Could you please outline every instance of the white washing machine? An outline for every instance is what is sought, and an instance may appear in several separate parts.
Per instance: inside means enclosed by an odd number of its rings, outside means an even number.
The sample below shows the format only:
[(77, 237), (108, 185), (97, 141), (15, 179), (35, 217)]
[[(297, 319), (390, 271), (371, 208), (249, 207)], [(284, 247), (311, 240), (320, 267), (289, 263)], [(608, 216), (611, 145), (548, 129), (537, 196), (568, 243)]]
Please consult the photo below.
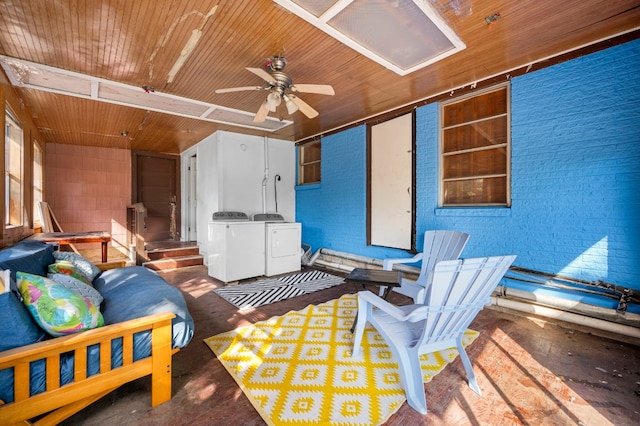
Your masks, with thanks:
[(208, 226), (208, 275), (225, 283), (264, 275), (265, 271), (265, 222), (250, 221), (248, 216), (241, 212), (216, 212)]
[(273, 213), (265, 213), (263, 214), (256, 214), (252, 217), (254, 221), (263, 221), (265, 229), (265, 276), (270, 276), (299, 271), (301, 268), (301, 223), (293, 222), (286, 222), (281, 214)]

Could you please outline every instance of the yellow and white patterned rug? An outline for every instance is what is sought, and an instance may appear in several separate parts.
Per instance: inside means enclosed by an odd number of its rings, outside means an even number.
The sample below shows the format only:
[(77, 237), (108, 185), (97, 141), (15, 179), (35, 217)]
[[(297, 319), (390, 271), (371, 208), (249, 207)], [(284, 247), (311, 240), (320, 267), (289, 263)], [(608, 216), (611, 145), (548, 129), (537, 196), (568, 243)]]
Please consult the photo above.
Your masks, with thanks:
[[(319, 305), (310, 305), (300, 311), (292, 311), (287, 314), (205, 339), (206, 343), (237, 382), (258, 412), (268, 425), (378, 425), (384, 423), (406, 400), (400, 381), (398, 365), (382, 336), (368, 324), (363, 339), (361, 353), (358, 357), (351, 357), (353, 338), (350, 329), (357, 310), (357, 299), (352, 293)], [(424, 382), (428, 382), (459, 354), (454, 348), (421, 356)], [(467, 330), (462, 343), (467, 346), (479, 335), (476, 331)]]

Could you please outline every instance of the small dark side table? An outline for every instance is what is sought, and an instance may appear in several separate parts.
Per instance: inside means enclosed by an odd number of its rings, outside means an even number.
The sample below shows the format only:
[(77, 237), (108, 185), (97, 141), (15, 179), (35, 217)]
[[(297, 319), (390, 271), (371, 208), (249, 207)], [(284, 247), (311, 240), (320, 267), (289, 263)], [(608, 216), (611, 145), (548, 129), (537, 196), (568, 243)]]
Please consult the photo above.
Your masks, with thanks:
[[(355, 268), (345, 277), (345, 281), (354, 284), (356, 291), (367, 290), (367, 286), (374, 285), (387, 287), (382, 297), (386, 301), (393, 287), (399, 287), (402, 279), (402, 273), (399, 271), (393, 271), (379, 270), (360, 268)], [(357, 313), (351, 328), (351, 333), (353, 333), (357, 322)]]

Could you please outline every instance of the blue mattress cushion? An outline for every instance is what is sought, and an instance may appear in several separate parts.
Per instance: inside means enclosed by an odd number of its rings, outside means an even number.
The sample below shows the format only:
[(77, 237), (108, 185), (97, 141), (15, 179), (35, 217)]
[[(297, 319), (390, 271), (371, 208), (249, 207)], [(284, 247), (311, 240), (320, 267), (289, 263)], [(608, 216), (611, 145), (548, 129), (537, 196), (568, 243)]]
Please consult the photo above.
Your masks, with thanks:
[[(30, 395), (35, 395), (46, 391), (46, 368), (45, 359), (35, 361), (30, 364)], [(14, 401), (13, 383), (14, 377), (13, 369), (5, 369), (0, 371), (0, 399), (8, 403)], [(148, 332), (134, 334), (134, 361), (145, 358), (151, 355), (150, 346), (150, 333)], [(72, 383), (74, 380), (74, 353), (70, 352), (61, 355), (60, 360), (60, 371), (61, 385)], [(100, 345), (94, 345), (87, 348), (87, 376), (89, 377), (99, 373), (100, 365)], [(114, 339), (111, 343), (112, 352), (111, 361), (111, 367), (112, 369), (122, 366), (122, 339)]]
[(0, 250), (0, 269), (11, 269), (12, 288), (15, 289), (16, 272), (20, 271), (42, 276), (47, 276), (48, 266), (56, 261), (53, 255), (54, 248), (52, 245), (32, 240), (23, 240), (10, 247)]
[(46, 339), (48, 335), (44, 330), (40, 328), (26, 308), (13, 291), (0, 294), (0, 317), (3, 321), (0, 325), (0, 352), (38, 342)]
[(157, 313), (172, 312), (177, 316), (172, 320), (173, 330), (173, 348), (183, 348), (190, 342), (194, 332), (194, 322), (188, 310), (182, 293), (176, 288), (167, 283), (162, 277), (155, 272), (147, 268), (139, 266), (130, 266), (105, 271), (93, 280), (93, 286), (104, 298), (100, 308), (106, 325), (113, 324)]
[[(24, 305), (13, 291), (0, 294), (0, 316), (2, 320), (0, 327), (0, 352), (42, 341), (49, 337), (47, 333), (39, 327)], [(7, 402), (13, 401), (13, 369), (0, 370), (0, 400)]]

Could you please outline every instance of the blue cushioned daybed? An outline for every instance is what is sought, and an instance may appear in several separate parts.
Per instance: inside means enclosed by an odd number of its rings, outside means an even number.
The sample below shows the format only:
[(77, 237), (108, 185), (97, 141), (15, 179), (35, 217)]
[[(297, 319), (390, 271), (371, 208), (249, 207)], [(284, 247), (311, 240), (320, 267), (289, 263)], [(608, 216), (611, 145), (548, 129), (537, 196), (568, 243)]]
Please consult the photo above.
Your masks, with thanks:
[(125, 383), (147, 375), (152, 375), (151, 404), (155, 406), (171, 398), (171, 355), (190, 343), (194, 330), (194, 325), (181, 292), (169, 284), (158, 274), (144, 267), (134, 266), (113, 269), (102, 272), (97, 270), (90, 284), (99, 294), (101, 301), (99, 305), (100, 326), (55, 338), (45, 328), (31, 306), (26, 306), (17, 283), (26, 277), (41, 281), (52, 277), (50, 265), (56, 264), (58, 255), (50, 244), (29, 240), (25, 240), (0, 251), (0, 270), (9, 270), (11, 291), (0, 294), (0, 402), (0, 424), (11, 424), (50, 412), (48, 423), (56, 424)]

